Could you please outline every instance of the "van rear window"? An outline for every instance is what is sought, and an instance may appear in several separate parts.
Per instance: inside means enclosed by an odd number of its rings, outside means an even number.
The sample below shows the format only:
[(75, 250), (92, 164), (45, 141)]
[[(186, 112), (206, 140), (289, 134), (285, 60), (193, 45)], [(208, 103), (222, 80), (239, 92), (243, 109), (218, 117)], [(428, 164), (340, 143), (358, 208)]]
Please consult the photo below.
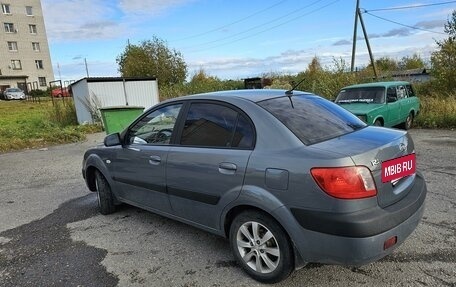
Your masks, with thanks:
[(310, 145), (347, 134), (362, 128), (367, 125), (348, 111), (329, 101), (317, 96), (307, 96), (299, 96), (283, 97), (265, 100), (257, 103), (262, 107), (271, 113), (289, 129), (306, 145)]

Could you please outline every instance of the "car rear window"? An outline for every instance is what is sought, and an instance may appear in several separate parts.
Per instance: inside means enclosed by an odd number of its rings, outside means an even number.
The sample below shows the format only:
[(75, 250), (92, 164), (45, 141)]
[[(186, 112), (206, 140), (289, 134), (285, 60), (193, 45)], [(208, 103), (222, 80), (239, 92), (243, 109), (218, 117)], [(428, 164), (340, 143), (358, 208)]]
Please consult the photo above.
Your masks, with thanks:
[(309, 145), (347, 134), (362, 128), (367, 125), (348, 111), (329, 101), (316, 96), (292, 96), (290, 97), (281, 97), (258, 102), (259, 105), (271, 113), (298, 137), (304, 144)]

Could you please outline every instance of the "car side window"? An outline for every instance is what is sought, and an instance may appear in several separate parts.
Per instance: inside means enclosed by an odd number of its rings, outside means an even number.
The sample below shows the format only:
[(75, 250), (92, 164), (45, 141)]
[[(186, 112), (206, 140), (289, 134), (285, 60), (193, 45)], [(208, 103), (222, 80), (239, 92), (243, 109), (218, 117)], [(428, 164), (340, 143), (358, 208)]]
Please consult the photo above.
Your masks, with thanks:
[(415, 95), (413, 89), (411, 85), (407, 85), (406, 88), (408, 93), (408, 97), (414, 97)]
[(402, 86), (397, 86), (396, 90), (397, 92), (397, 96), (398, 100), (406, 98), (407, 96), (405, 87), (401, 85)]
[(248, 120), (242, 115), (229, 107), (222, 105), (210, 103), (193, 103), (190, 107), (186, 118), (180, 144), (190, 146), (236, 148), (250, 148), (253, 144), (254, 135), (253, 128)]
[(254, 139), (255, 133), (252, 125), (248, 119), (244, 116), (244, 115), (240, 114), (239, 115), (233, 139), (231, 146), (233, 147), (242, 148), (253, 148), (254, 143)]
[(144, 117), (129, 130), (127, 141), (128, 144), (152, 144), (165, 145), (170, 143), (171, 138), (182, 104), (176, 104), (172, 105), (166, 106), (153, 111)]
[(397, 98), (397, 94), (396, 87), (388, 87), (387, 92), (387, 97), (390, 98)]

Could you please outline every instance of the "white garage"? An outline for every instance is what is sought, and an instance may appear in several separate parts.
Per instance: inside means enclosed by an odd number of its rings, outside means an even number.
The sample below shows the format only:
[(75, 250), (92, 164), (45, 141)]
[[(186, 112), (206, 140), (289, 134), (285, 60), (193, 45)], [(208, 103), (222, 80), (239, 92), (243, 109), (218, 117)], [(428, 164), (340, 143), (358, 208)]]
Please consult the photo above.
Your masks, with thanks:
[(71, 84), (71, 88), (74, 100), (78, 122), (79, 124), (92, 123), (99, 118), (99, 109), (109, 107), (134, 106), (139, 106), (147, 109), (159, 102), (158, 84), (156, 78), (132, 78), (110, 77), (85, 77)]

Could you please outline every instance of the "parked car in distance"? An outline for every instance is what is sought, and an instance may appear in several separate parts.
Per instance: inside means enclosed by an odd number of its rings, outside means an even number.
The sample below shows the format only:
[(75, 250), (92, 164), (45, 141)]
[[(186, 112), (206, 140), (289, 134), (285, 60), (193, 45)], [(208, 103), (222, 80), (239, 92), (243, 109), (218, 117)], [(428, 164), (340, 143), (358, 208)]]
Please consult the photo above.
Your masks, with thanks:
[(122, 132), (108, 135), (101, 146), (87, 150), (83, 159), (82, 173), (89, 190), (97, 192), (99, 209), (102, 214), (114, 213), (118, 204), (127, 203), (173, 219), (181, 221), (229, 239), (231, 249), (239, 265), (256, 280), (269, 283), (281, 281), (293, 271), (309, 262), (355, 265), (367, 264), (388, 255), (412, 233), (422, 217), (427, 190), (424, 178), (417, 169), (414, 143), (407, 131), (368, 126), (352, 114), (334, 103), (315, 95), (298, 91), (270, 90), (237, 90), (202, 94), (171, 99), (147, 110)]
[(52, 89), (51, 93), (52, 97), (60, 98), (61, 97), (70, 97), (71, 95), (67, 87), (62, 87), (64, 88), (58, 87), (53, 89)]
[(412, 127), (414, 118), (420, 113), (420, 102), (409, 82), (397, 81), (379, 82), (354, 85), (342, 88), (334, 102), (357, 116), (363, 121), (369, 125), (374, 125), (378, 126), (391, 127), (400, 125), (403, 129), (409, 129)]
[(3, 99), (6, 100), (24, 100), (26, 99), (25, 92), (18, 88), (7, 88), (3, 93)]

